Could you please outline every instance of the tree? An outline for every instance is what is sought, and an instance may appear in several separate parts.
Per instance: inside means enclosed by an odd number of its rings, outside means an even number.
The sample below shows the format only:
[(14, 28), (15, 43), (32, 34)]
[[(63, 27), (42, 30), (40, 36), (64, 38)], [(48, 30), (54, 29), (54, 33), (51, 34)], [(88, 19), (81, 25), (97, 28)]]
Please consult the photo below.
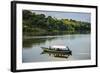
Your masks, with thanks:
[(37, 14), (34, 12), (27, 10), (23, 10), (23, 33), (24, 31), (26, 35), (30, 33), (32, 34), (30, 35), (43, 35), (52, 34), (50, 35), (57, 33), (58, 34), (67, 33), (71, 34), (72, 33), (88, 33), (86, 32), (90, 33), (91, 28), (91, 24), (88, 22), (78, 21), (71, 19), (66, 19), (68, 18), (64, 19), (58, 19), (54, 17), (54, 18), (51, 16), (47, 16), (44, 14)]

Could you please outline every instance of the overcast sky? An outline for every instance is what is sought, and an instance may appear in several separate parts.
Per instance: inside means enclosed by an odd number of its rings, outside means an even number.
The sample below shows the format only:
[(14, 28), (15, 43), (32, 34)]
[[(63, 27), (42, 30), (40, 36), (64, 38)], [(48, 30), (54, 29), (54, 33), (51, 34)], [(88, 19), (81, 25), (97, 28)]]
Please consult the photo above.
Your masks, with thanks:
[(80, 21), (91, 22), (91, 13), (85, 13), (79, 12), (81, 13), (77, 12), (61, 12), (47, 11), (33, 11), (32, 9), (32, 12), (35, 12), (37, 14), (45, 14), (46, 16), (50, 16), (60, 19), (71, 19)]

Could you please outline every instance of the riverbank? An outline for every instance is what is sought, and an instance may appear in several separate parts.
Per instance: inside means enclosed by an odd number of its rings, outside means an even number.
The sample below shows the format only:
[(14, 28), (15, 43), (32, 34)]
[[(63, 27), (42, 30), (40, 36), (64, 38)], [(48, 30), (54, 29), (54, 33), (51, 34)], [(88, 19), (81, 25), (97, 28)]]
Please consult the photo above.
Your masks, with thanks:
[(77, 34), (77, 33), (81, 34), (90, 33), (91, 31), (91, 24), (90, 22), (80, 21), (75, 20), (66, 18), (65, 19), (61, 18), (61, 19), (53, 17), (54, 16), (45, 16), (47, 15), (40, 13), (42, 14), (38, 14), (34, 12), (34, 13), (28, 10), (23, 10), (23, 20), (22, 25), (23, 23), (23, 30), (22, 28), (23, 32), (23, 35), (30, 36), (38, 36), (55, 35), (70, 34)]
[(44, 32), (40, 31), (42, 32), (23, 32), (23, 36), (48, 36), (52, 35), (50, 36), (57, 35), (63, 35), (76, 34), (90, 34), (90, 32), (88, 31), (83, 31), (79, 32), (75, 31), (77, 32), (73, 31), (75, 32), (69, 31), (71, 32), (67, 31), (69, 32), (65, 31), (55, 32), (50, 32), (46, 31)]

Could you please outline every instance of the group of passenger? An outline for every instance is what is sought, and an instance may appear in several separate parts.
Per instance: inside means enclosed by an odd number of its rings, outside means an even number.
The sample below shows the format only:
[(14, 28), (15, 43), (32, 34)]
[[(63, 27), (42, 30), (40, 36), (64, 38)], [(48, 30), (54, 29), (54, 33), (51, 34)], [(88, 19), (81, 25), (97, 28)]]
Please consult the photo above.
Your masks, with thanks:
[[(51, 48), (51, 46), (49, 46), (49, 49), (52, 50), (62, 51), (66, 51), (66, 49), (55, 48)], [(68, 46), (66, 47), (69, 51), (70, 50)]]

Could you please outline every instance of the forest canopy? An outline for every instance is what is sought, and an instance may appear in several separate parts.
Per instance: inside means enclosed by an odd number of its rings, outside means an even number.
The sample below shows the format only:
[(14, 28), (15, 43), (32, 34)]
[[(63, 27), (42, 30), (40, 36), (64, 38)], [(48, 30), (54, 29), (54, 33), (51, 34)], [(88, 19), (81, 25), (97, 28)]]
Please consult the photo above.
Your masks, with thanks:
[(91, 29), (91, 24), (89, 22), (79, 21), (71, 19), (66, 19), (68, 18), (64, 19), (59, 19), (51, 16), (47, 16), (44, 14), (37, 14), (34, 12), (32, 12), (28, 10), (23, 10), (23, 35), (30, 36), (45, 35), (54, 35), (69, 34), (85, 34), (90, 33)]

